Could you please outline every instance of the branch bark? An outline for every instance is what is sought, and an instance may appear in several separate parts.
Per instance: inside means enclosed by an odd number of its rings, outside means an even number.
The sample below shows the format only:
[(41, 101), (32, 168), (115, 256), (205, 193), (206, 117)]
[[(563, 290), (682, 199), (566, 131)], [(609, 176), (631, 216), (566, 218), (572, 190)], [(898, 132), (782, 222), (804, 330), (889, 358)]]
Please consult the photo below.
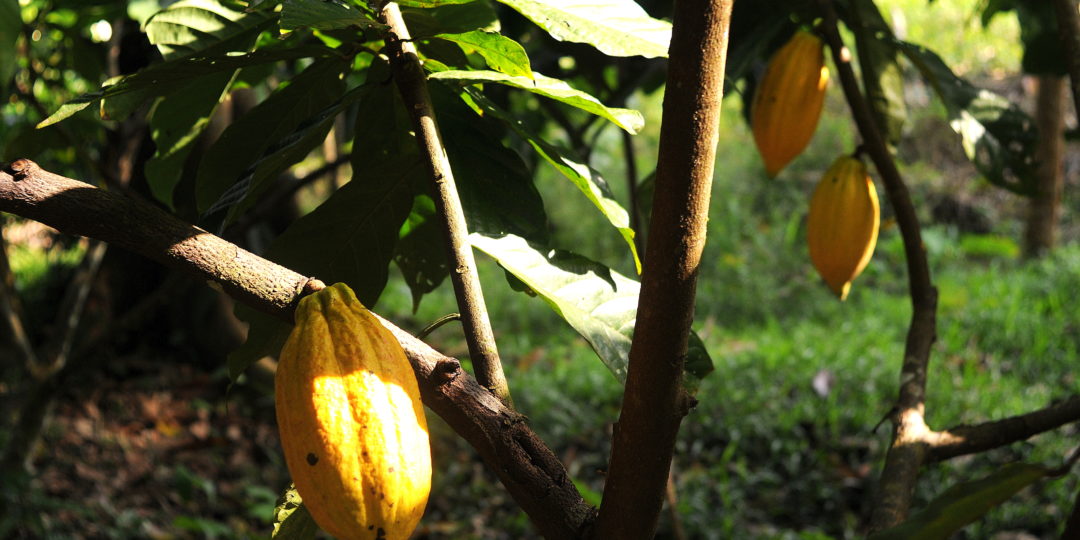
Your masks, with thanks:
[(861, 93), (850, 62), (850, 52), (844, 45), (837, 26), (837, 16), (831, 0), (817, 0), (824, 17), (823, 30), (848, 103), (867, 151), (884, 183), (889, 201), (893, 207), (904, 244), (913, 312), (906, 340), (899, 395), (893, 419), (894, 431), (893, 441), (887, 455), (870, 527), (873, 532), (898, 524), (907, 516), (920, 467), (925, 461), (928, 445), (926, 439), (930, 431), (925, 422), (925, 393), (930, 350), (936, 338), (936, 320), (937, 292), (932, 282), (917, 215), (909, 194), (865, 99)]
[[(0, 171), (0, 210), (37, 220), (68, 234), (92, 237), (141, 254), (199, 279), (216, 282), (235, 299), (291, 323), (295, 306), (311, 280), (189, 224), (145, 202), (45, 171), (29, 160), (19, 160)], [(380, 319), (402, 344), (417, 376), (424, 402), (474, 447), (546, 538), (574, 538), (594, 519), (595, 511), (584, 502), (558, 459), (530, 428), (523, 417), (509, 408), (462, 370), (457, 360), (445, 356), (384, 319)]]
[(1067, 69), (1071, 82), (1071, 93), (1074, 104), (1074, 110), (1080, 124), (1080, 16), (1076, 0), (1053, 0), (1057, 15), (1059, 38), (1061, 42)]
[(656, 528), (680, 422), (694, 402), (682, 388), (683, 367), (693, 313), (697, 274), (705, 237), (721, 104), (732, 0), (681, 0), (676, 3), (656, 179), (656, 188), (633, 342), (629, 356), (628, 375), (620, 418), (615, 427), (612, 452), (596, 537), (618, 539), (651, 538)]
[(387, 43), (395, 82), (412, 119), (421, 153), (430, 170), (436, 193), (435, 201), (439, 213), (445, 221), (444, 229), (450, 254), (451, 277), (460, 311), (467, 341), (477, 380), (508, 405), (512, 403), (508, 385), (502, 368), (478, 276), (462, 208), (449, 160), (446, 153), (427, 87), (426, 79), (407, 27), (396, 2), (388, 2), (381, 10), (383, 21), (390, 27), (391, 37)]
[(930, 447), (925, 463), (938, 462), (958, 456), (982, 452), (1017, 442), (1073, 422), (1080, 421), (1080, 395), (1074, 395), (1065, 400), (1042, 409), (1013, 417), (974, 425), (960, 425), (933, 434), (929, 437)]

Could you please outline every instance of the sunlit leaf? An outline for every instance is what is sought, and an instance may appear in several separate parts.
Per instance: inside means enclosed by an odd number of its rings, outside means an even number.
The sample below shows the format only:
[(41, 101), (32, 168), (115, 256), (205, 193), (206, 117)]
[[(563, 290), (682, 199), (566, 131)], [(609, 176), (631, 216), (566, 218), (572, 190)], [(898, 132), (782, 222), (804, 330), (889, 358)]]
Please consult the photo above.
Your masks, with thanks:
[(313, 540), (319, 528), (304, 505), (293, 484), (279, 498), (274, 514), (273, 530), (271, 537), (278, 540)]
[(515, 41), (496, 32), (477, 31), (455, 34), (439, 34), (433, 37), (455, 43), (462, 47), (466, 52), (475, 52), (483, 57), (491, 69), (513, 76), (532, 78), (532, 74), (529, 59), (523, 47)]
[(478, 30), (495, 32), (500, 30), (499, 18), (493, 6), (489, 0), (476, 0), (466, 3), (442, 3), (437, 6), (428, 9), (410, 8), (403, 8), (402, 13), (411, 34), (414, 39), (431, 37), (440, 34), (456, 34)]
[(322, 30), (331, 30), (352, 27), (357, 27), (363, 29), (381, 29), (386, 27), (361, 11), (345, 4), (339, 4), (322, 0), (286, 0), (282, 6), (280, 25), (281, 30), (288, 32), (300, 28), (312, 28)]
[(638, 5), (631, 0), (498, 0), (516, 10), (542, 28), (557, 40), (590, 44), (609, 56), (629, 56), (666, 57), (671, 35), (671, 24), (651, 17)]
[(641, 114), (634, 110), (608, 107), (602, 104), (599, 100), (587, 93), (573, 88), (561, 80), (547, 77), (535, 72), (532, 78), (517, 76), (517, 77), (494, 71), (475, 71), (449, 70), (429, 74), (430, 79), (445, 81), (453, 81), (465, 85), (488, 83), (498, 83), (525, 90), (547, 98), (553, 99), (606, 119), (631, 133), (635, 133), (643, 127), (644, 121)]
[(144, 24), (144, 30), (151, 43), (157, 46), (163, 57), (167, 60), (188, 56), (212, 47), (253, 29), (267, 29), (278, 16), (271, 11), (244, 11), (241, 7), (212, 0), (180, 0), (155, 14)]
[(858, 0), (852, 4), (852, 14), (856, 22), (850, 25), (856, 37), (856, 47), (867, 99), (878, 126), (889, 143), (894, 145), (899, 142), (907, 115), (907, 109), (904, 97), (904, 83), (902, 69), (898, 62), (899, 53), (892, 44), (893, 37), (891, 29), (872, 0)]
[[(531, 245), (523, 239), (512, 235), (497, 237), (473, 233), (469, 239), (474, 247), (494, 258), (500, 265), (540, 297), (588, 342), (603, 362), (620, 381), (624, 383), (627, 374), (628, 358), (635, 322), (640, 285), (637, 281), (623, 276), (596, 262), (571, 252), (543, 248)], [(691, 339), (686, 365), (688, 377), (687, 388), (693, 390), (701, 376), (712, 370), (712, 363), (700, 341)]]

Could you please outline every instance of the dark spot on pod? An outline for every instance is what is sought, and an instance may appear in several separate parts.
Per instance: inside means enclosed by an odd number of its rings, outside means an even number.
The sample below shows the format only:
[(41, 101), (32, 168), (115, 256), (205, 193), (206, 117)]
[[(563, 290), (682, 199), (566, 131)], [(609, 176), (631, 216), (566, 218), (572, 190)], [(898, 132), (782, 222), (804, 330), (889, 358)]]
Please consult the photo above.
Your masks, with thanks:
[(369, 530), (373, 530), (374, 529), (374, 525), (370, 525), (366, 528)]
[(377, 531), (376, 535), (376, 539), (384, 539), (386, 538), (386, 534), (384, 529), (380, 527)]
[(318, 463), (319, 459), (314, 453), (308, 453), (306, 457), (306, 460), (309, 465), (312, 466), (316, 465)]
[(388, 472), (390, 473), (394, 473), (395, 472), (395, 468), (394, 467), (390, 467)]

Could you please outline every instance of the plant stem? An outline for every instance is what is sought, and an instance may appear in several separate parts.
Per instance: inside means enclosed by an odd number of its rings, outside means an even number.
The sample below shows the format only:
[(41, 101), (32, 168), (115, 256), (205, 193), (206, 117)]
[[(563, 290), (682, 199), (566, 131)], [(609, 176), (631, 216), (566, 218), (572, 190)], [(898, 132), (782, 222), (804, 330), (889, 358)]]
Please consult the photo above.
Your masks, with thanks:
[(926, 438), (930, 431), (924, 421), (926, 380), (931, 346), (936, 339), (936, 318), (937, 292), (932, 283), (917, 216), (909, 194), (865, 99), (860, 92), (850, 61), (850, 52), (844, 45), (838, 30), (836, 13), (831, 0), (817, 0), (824, 17), (823, 29), (848, 103), (866, 148), (882, 179), (890, 202), (893, 207), (904, 244), (913, 312), (906, 340), (899, 395), (893, 420), (894, 430), (893, 442), (888, 452), (871, 521), (871, 531), (882, 530), (899, 523), (907, 516), (919, 470), (925, 460), (928, 446)]
[(680, 423), (694, 402), (682, 386), (684, 361), (693, 314), (697, 275), (705, 237), (721, 104), (732, 0), (681, 0), (676, 2), (656, 178), (656, 188), (643, 271), (634, 337), (629, 355), (628, 374), (620, 418), (615, 427), (610, 463), (595, 537), (617, 539), (652, 538), (657, 524)]
[(1071, 93), (1074, 104), (1074, 112), (1080, 120), (1080, 16), (1076, 0), (1054, 0), (1057, 17), (1059, 38), (1062, 44), (1062, 49), (1066, 62), (1066, 66), (1071, 82)]
[(412, 119), (422, 154), (431, 172), (436, 193), (435, 200), (438, 212), (446, 220), (444, 229), (450, 253), (451, 270), (450, 275), (462, 316), (462, 322), (477, 380), (508, 405), (512, 403), (508, 385), (503, 372), (478, 276), (464, 216), (450, 164), (441, 136), (420, 62), (397, 3), (387, 2), (380, 14), (392, 33), (387, 43), (396, 84)]

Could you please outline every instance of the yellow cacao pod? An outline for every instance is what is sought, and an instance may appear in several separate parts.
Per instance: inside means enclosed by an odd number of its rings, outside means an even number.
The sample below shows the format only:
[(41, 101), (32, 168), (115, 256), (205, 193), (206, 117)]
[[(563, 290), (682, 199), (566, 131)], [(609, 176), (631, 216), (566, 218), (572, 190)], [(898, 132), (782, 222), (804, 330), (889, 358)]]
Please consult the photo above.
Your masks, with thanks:
[(276, 416), (286, 463), (303, 502), (319, 526), (338, 539), (408, 539), (422, 516), (430, 491), (431, 466), (427, 424), (415, 376), (399, 342), (361, 303), (345, 284), (336, 284), (301, 299), (296, 312), (296, 325), (282, 349), (275, 379)]
[(806, 31), (797, 31), (790, 40), (773, 55), (762, 78), (756, 87), (751, 108), (751, 125), (755, 142), (765, 164), (767, 174), (771, 177), (775, 176), (807, 147), (814, 133), (821, 113), (830, 73), (824, 62), (823, 42), (815, 35)]
[(838, 159), (833, 163), (817, 186), (812, 197), (807, 222), (807, 237), (810, 255), (813, 264), (831, 290), (842, 300), (846, 298), (852, 281), (863, 271), (873, 254), (879, 230), (879, 203), (876, 190), (867, 172), (866, 166), (858, 159), (846, 156)]

